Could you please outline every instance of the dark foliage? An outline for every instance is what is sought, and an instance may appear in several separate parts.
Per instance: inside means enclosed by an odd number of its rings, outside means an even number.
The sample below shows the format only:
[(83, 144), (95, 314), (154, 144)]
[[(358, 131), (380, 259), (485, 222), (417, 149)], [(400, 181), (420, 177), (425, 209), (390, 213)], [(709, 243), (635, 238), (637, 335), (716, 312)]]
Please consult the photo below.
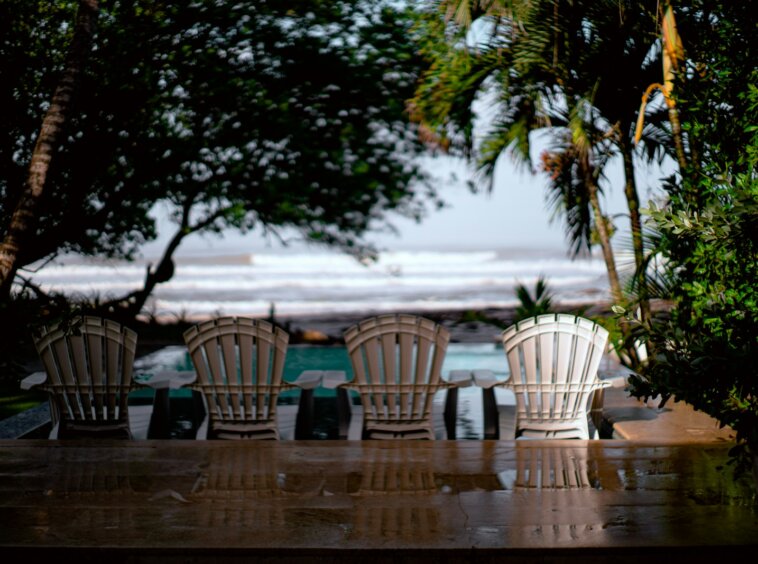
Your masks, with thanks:
[(668, 316), (637, 332), (654, 354), (642, 377), (634, 380), (633, 394), (642, 397), (659, 395), (685, 401), (736, 430), (741, 447), (747, 444), (757, 454), (758, 438), (758, 225), (758, 87), (756, 27), (748, 4), (702, 0), (687, 3), (677, 15), (687, 51), (688, 69), (680, 74), (678, 88), (683, 127), (687, 133), (688, 167), (668, 180), (669, 202), (651, 211), (658, 232), (657, 251), (663, 258), (675, 306)]
[[(294, 226), (312, 240), (360, 249), (360, 234), (367, 228), (380, 226), (388, 209), (419, 217), (422, 213), (421, 201), (431, 194), (412, 158), (421, 148), (404, 112), (404, 100), (412, 94), (419, 62), (408, 37), (409, 19), (384, 1), (186, 2), (143, 0), (136, 2), (102, 1), (98, 34), (74, 119), (52, 168), (33, 244), (22, 253), (23, 265), (64, 251), (130, 258), (156, 231), (148, 212), (159, 200), (173, 205), (179, 231)], [(41, 111), (55, 83), (75, 3), (11, 0), (1, 3), (0, 96), (2, 115), (0, 138), (0, 223), (5, 226), (24, 178)]]

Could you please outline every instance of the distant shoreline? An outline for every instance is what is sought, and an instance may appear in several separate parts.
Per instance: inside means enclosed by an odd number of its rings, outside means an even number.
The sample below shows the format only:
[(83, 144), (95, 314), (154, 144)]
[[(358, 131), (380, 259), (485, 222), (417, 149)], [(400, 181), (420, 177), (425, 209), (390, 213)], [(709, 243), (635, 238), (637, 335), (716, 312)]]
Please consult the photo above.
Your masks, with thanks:
[[(342, 334), (351, 326), (368, 317), (394, 313), (402, 313), (423, 316), (445, 326), (451, 332), (451, 342), (470, 343), (497, 343), (503, 329), (513, 323), (516, 316), (516, 307), (486, 308), (478, 310), (402, 311), (377, 313), (367, 312), (276, 316), (274, 322), (289, 332), (291, 344), (333, 345), (343, 343)], [(192, 324), (211, 318), (213, 316), (195, 316), (191, 319), (178, 320), (171, 316), (163, 316), (147, 321), (142, 319), (142, 326), (137, 329), (139, 336), (139, 344), (152, 349), (162, 346), (183, 344), (181, 333)], [(589, 317), (610, 315), (610, 304), (606, 302), (589, 302), (581, 304), (563, 305), (559, 303), (554, 306), (556, 312), (580, 314)]]
[[(276, 317), (286, 320), (314, 318), (321, 324), (324, 317), (352, 316), (354, 312), (388, 313), (395, 311), (410, 311), (432, 316), (437, 311), (460, 311), (486, 309), (510, 309), (518, 305), (517, 288), (522, 285), (532, 289), (540, 278), (546, 280), (554, 301), (571, 308), (608, 300), (607, 281), (602, 262), (585, 260), (571, 261), (561, 252), (534, 249), (494, 247), (475, 251), (397, 251), (381, 255), (377, 262), (363, 264), (346, 255), (337, 253), (229, 253), (175, 259), (174, 277), (156, 287), (145, 306), (146, 316), (153, 316), (160, 321), (194, 321), (221, 314), (267, 317), (274, 306)], [(86, 261), (46, 266), (35, 274), (34, 281), (44, 292), (61, 294), (77, 301), (100, 303), (127, 295), (143, 286), (146, 266), (135, 263)]]
[[(310, 247), (295, 246), (282, 249), (236, 247), (225, 249), (180, 249), (172, 258), (177, 265), (207, 264), (253, 264), (256, 256), (268, 257), (273, 256), (290, 256), (300, 254), (319, 254), (325, 256), (350, 256), (345, 253), (332, 248), (315, 245)], [(545, 257), (567, 257), (571, 254), (564, 248), (560, 247), (519, 245), (515, 246), (491, 245), (476, 246), (472, 245), (462, 245), (458, 246), (445, 246), (378, 248), (377, 254), (382, 255), (404, 253), (408, 254), (431, 253), (471, 253), (492, 252), (498, 257), (524, 258)], [(157, 263), (162, 257), (162, 252), (155, 254), (146, 253), (138, 255), (131, 260), (84, 256), (76, 254), (60, 255), (52, 264), (77, 265), (125, 265), (144, 266)], [(578, 257), (577, 260), (603, 260), (598, 251), (591, 255)]]

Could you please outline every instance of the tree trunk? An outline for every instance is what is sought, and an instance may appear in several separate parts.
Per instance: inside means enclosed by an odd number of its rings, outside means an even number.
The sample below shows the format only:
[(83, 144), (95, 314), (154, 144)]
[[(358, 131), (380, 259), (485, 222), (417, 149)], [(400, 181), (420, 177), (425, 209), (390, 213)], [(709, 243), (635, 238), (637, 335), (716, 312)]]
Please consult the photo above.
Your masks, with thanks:
[(579, 163), (587, 190), (589, 200), (592, 208), (595, 221), (595, 225), (606, 266), (611, 294), (613, 302), (617, 304), (622, 302), (623, 296), (613, 253), (606, 221), (601, 209), (599, 199), (599, 188), (592, 173), (592, 168), (589, 162), (589, 156), (585, 155), (579, 158)]
[[(593, 210), (597, 232), (606, 266), (611, 294), (612, 301), (616, 304), (623, 304), (623, 295), (610, 240), (610, 235), (608, 231), (606, 221), (601, 209), (599, 199), (599, 188), (594, 178), (588, 159), (585, 155), (580, 161), (591, 206)], [(629, 356), (633, 365), (637, 367), (638, 359), (636, 351), (633, 346), (628, 346), (630, 331), (629, 325), (621, 320), (620, 328), (624, 337), (622, 345)], [(614, 343), (614, 348), (618, 345)]]
[(638, 196), (634, 174), (633, 154), (630, 146), (622, 140), (620, 144), (623, 157), (625, 180), (625, 186), (624, 190), (629, 212), (633, 247), (636, 268), (641, 268), (644, 261), (644, 251), (642, 235), (642, 229), (639, 198)]
[(619, 144), (623, 157), (625, 180), (625, 194), (629, 212), (633, 249), (635, 261), (635, 274), (637, 278), (642, 321), (649, 319), (650, 315), (650, 309), (644, 267), (644, 246), (642, 234), (642, 224), (639, 199), (634, 174), (633, 152), (630, 144), (621, 137)]
[(77, 12), (73, 38), (69, 49), (63, 74), (51, 100), (50, 106), (46, 114), (32, 154), (26, 186), (20, 197), (13, 214), (4, 232), (4, 238), (0, 247), (0, 300), (7, 298), (18, 267), (18, 256), (22, 251), (26, 240), (33, 231), (36, 218), (36, 208), (43, 194), (47, 174), (53, 156), (56, 152), (63, 129), (73, 105), (74, 98), (79, 86), (83, 70), (91, 48), (91, 44), (99, 11), (98, 0), (80, 0)]
[(683, 134), (677, 108), (669, 104), (668, 112), (670, 121), (677, 159), (680, 169), (683, 175), (687, 167), (687, 161), (685, 149), (684, 150)]

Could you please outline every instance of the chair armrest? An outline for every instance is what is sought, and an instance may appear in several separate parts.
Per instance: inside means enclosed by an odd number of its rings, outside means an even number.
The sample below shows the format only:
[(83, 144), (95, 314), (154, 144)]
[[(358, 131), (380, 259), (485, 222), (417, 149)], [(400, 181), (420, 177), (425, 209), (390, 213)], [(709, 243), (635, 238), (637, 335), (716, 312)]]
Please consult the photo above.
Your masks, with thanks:
[(289, 383), (292, 385), (305, 390), (317, 388), (322, 383), (323, 371), (315, 370), (306, 370), (301, 373), (296, 380)]
[(475, 385), (484, 389), (490, 389), (497, 385), (501, 385), (505, 383), (497, 380), (492, 370), (473, 370), (472, 374)]
[(177, 389), (191, 385), (197, 380), (197, 374), (193, 371), (172, 371), (167, 370), (154, 373), (135, 374), (132, 379), (135, 384), (156, 389)]
[(603, 382), (609, 383), (603, 387), (624, 388), (628, 382), (628, 376), (636, 373), (630, 369), (605, 371), (598, 371), (598, 378)]
[(461, 388), (470, 386), (473, 384), (472, 375), (472, 371), (468, 370), (452, 370), (449, 374), (447, 379), (447, 383), (451, 384), (452, 386)]
[(44, 384), (47, 378), (47, 374), (44, 372), (34, 372), (23, 379), (20, 383), (20, 388), (23, 390), (30, 390), (33, 388)]
[(450, 371), (447, 381), (448, 383), (457, 387), (468, 387), (473, 385), (487, 389), (492, 387), (500, 383), (492, 370), (482, 369), (476, 369), (474, 370), (454, 370)]
[(349, 383), (347, 380), (346, 372), (342, 371), (322, 371), (321, 385), (326, 389), (335, 389)]

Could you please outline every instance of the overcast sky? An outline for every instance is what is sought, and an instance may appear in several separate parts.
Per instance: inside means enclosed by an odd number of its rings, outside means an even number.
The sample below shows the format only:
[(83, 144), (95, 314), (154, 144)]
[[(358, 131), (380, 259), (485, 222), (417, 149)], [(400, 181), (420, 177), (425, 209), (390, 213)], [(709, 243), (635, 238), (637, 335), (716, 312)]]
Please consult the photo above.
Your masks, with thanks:
[[(473, 194), (467, 189), (466, 180), (472, 177), (471, 171), (461, 162), (445, 157), (429, 160), (429, 166), (436, 176), (449, 179), (438, 186), (441, 196), (449, 204), (445, 209), (433, 211), (419, 224), (401, 217), (394, 217), (393, 222), (401, 234), (381, 233), (370, 234), (367, 239), (375, 243), (380, 250), (429, 249), (493, 249), (513, 247), (548, 249), (567, 249), (561, 219), (550, 222), (550, 212), (546, 205), (546, 177), (541, 174), (534, 175), (516, 168), (507, 155), (501, 159), (496, 171), (493, 192)], [(281, 248), (274, 242), (268, 241), (258, 232), (244, 235), (231, 231), (224, 234), (223, 238), (210, 234), (201, 236), (194, 234), (183, 242), (177, 255), (218, 254), (233, 254)], [(609, 184), (614, 188), (606, 190), (605, 213), (614, 214), (624, 213), (626, 207), (621, 185), (622, 177), (620, 165), (609, 170)], [(644, 208), (662, 174), (655, 168), (638, 172), (638, 188)], [(170, 230), (162, 229), (162, 236), (158, 242), (146, 246), (143, 254), (147, 257), (155, 256), (163, 249)], [(615, 223), (622, 229), (626, 224), (625, 218), (618, 218)], [(458, 181), (449, 181), (452, 172)], [(294, 250), (303, 248), (295, 244)]]

